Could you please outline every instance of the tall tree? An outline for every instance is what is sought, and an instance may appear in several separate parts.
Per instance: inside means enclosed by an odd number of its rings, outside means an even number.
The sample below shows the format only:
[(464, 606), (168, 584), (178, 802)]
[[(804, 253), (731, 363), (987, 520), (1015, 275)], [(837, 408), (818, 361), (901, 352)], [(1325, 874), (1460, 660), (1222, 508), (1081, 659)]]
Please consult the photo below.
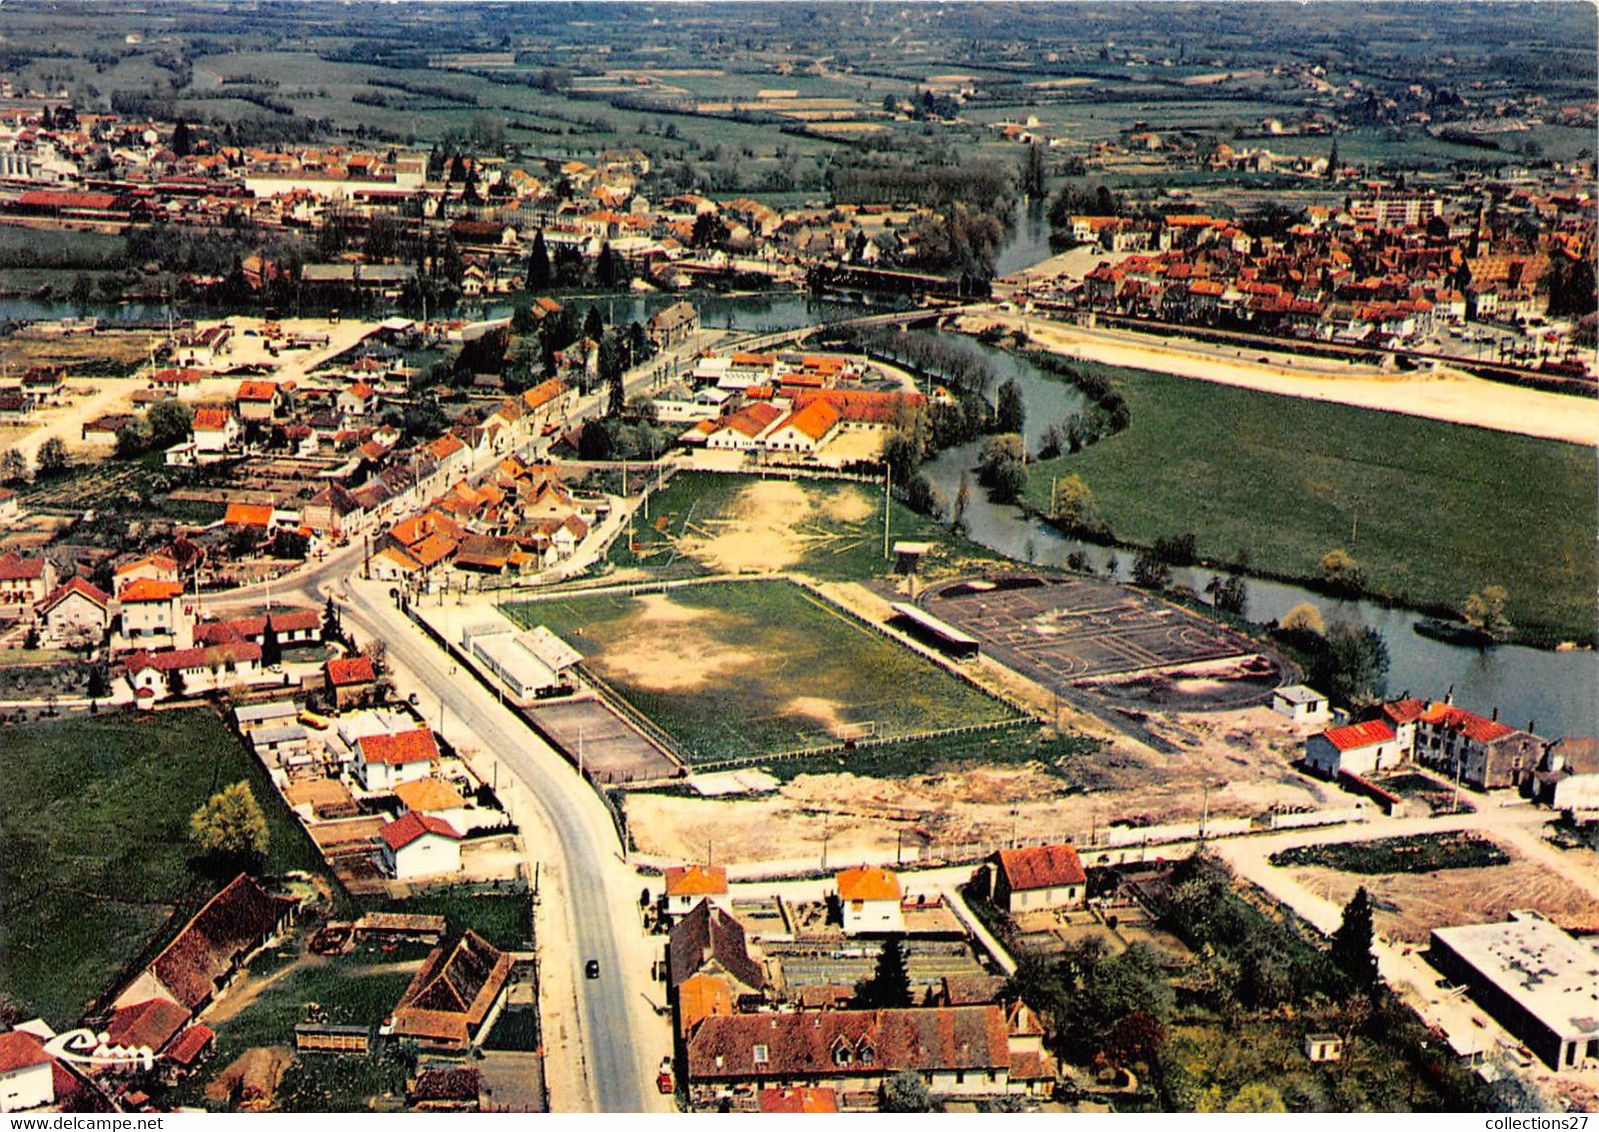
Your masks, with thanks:
[(541, 227), (536, 233), (529, 256), (526, 274), (526, 286), (529, 291), (542, 292), (549, 288), (552, 280), (552, 268), (544, 231)]
[[(1468, 596), (1462, 612), (1467, 623), (1479, 629), (1495, 640), (1504, 639), (1514, 628), (1505, 615), (1505, 607), (1508, 596), (1506, 589), (1498, 585), (1489, 585)], [(41, 472), (43, 454), (41, 449)]]
[(190, 838), (202, 854), (229, 866), (259, 866), (264, 860), (270, 844), (270, 831), (264, 816), (247, 782), (239, 781), (215, 794), (190, 817)]
[(591, 305), (585, 317), (583, 325), (583, 335), (598, 342), (604, 335), (604, 320), (597, 306)]
[(1338, 967), (1346, 973), (1358, 988), (1366, 989), (1378, 982), (1378, 964), (1372, 949), (1374, 937), (1372, 905), (1366, 889), (1361, 885), (1344, 908), (1341, 925), (1331, 936), (1331, 954)]
[(183, 120), (179, 120), (174, 129), (172, 137), (171, 146), (173, 153), (180, 158), (188, 156), (193, 152), (193, 141), (189, 124)]
[(910, 1007), (912, 1003), (910, 984), (903, 942), (899, 935), (891, 935), (883, 943), (873, 975), (857, 984), (854, 1005), (861, 1009), (885, 1009)]
[(1019, 180), (1023, 194), (1036, 201), (1042, 199), (1046, 193), (1047, 175), (1044, 159), (1044, 149), (1041, 143), (1035, 142), (1029, 145), (1022, 167)]
[(997, 392), (996, 413), (996, 431), (1003, 433), (1020, 433), (1025, 419), (1025, 408), (1022, 389), (1018, 381), (1010, 379), (1001, 384)]

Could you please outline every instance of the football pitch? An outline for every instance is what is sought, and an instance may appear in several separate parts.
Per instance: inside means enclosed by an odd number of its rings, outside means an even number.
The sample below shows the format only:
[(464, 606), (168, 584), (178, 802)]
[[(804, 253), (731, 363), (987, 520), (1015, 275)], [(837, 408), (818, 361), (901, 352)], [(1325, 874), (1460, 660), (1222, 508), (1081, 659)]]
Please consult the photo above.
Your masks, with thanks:
[(585, 668), (674, 739), (690, 762), (756, 761), (772, 754), (834, 745), (845, 739), (898, 738), (1018, 718), (1018, 712), (917, 653), (877, 633), (794, 583), (777, 580), (710, 583), (645, 594), (576, 596), (506, 606), (505, 613), (527, 626), (544, 624), (583, 653)]

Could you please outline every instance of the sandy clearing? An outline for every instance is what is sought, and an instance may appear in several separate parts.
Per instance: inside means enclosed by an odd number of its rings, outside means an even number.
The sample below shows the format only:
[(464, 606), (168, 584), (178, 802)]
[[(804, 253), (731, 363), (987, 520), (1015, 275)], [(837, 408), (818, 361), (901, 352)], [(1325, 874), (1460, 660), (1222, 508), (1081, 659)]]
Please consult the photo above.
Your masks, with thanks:
[(657, 623), (683, 624), (705, 619), (708, 615), (708, 611), (687, 607), (674, 602), (665, 594), (649, 594), (636, 598), (640, 606), (637, 616), (641, 620)]
[(1532, 908), (1564, 926), (1576, 929), (1599, 928), (1599, 911), (1586, 893), (1533, 861), (1518, 859), (1508, 864), (1486, 868), (1442, 870), (1433, 873), (1362, 876), (1317, 867), (1291, 870), (1292, 877), (1312, 892), (1342, 906), (1362, 885), (1377, 902), (1375, 920), (1379, 931), (1415, 944), (1426, 944), (1434, 927), (1503, 920), (1511, 910)]
[(1592, 446), (1599, 445), (1599, 401), (1477, 379), (1449, 369), (1407, 375), (1380, 373), (1368, 367), (1340, 367), (1347, 370), (1319, 376), (1309, 371), (1321, 368), (1315, 359), (1288, 366), (1207, 356), (1164, 345), (1140, 344), (1102, 333), (1041, 323), (1003, 314), (981, 320), (1027, 329), (1031, 340), (1072, 357), (1118, 366), (1147, 369), (1218, 383), (1315, 400), (1346, 404)]
[(755, 663), (755, 655), (718, 642), (699, 628), (673, 625), (668, 621), (645, 639), (634, 638), (627, 643), (608, 648), (589, 660), (606, 677), (621, 679), (642, 687), (660, 691), (682, 691), (700, 688), (712, 680)]
[(875, 515), (877, 510), (875, 502), (866, 498), (861, 492), (851, 488), (841, 488), (829, 493), (822, 504), (822, 513), (829, 518), (842, 522), (861, 522)]

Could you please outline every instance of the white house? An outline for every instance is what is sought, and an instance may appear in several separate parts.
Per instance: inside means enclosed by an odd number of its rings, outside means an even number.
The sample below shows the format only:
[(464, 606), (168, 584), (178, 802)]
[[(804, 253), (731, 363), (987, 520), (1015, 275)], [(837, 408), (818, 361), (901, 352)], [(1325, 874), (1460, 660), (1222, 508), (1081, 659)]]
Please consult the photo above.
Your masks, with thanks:
[(408, 811), (403, 817), (384, 826), (379, 835), (379, 849), (384, 870), (395, 879), (408, 879), (459, 872), (460, 866), (460, 835), (448, 822), (436, 817)]
[(1314, 725), (1324, 725), (1331, 720), (1330, 703), (1328, 697), (1303, 684), (1296, 684), (1278, 688), (1273, 694), (1272, 709), (1292, 720), (1295, 724)]
[(1383, 720), (1370, 720), (1365, 722), (1332, 728), (1309, 737), (1305, 744), (1305, 761), (1310, 770), (1327, 778), (1336, 778), (1340, 771), (1362, 776), (1394, 767), (1402, 760), (1404, 751), (1392, 728)]
[(196, 454), (214, 454), (226, 452), (236, 446), (242, 433), (240, 422), (229, 407), (208, 406), (196, 410), (192, 425), (193, 443)]
[(842, 910), (844, 932), (848, 935), (875, 933), (903, 932), (904, 926), (901, 904), (901, 890), (897, 875), (874, 865), (841, 870), (836, 876), (837, 891)]
[(182, 608), (182, 586), (178, 583), (141, 578), (122, 588), (118, 597), (121, 619), (121, 634), (129, 640), (140, 643), (153, 639), (181, 647), (192, 645), (192, 620)]
[(703, 900), (709, 900), (724, 911), (731, 911), (726, 869), (718, 866), (688, 865), (668, 868), (665, 873), (665, 914), (674, 919), (685, 915)]
[(263, 675), (261, 664), (262, 648), (252, 642), (239, 641), (206, 646), (151, 652), (138, 650), (125, 660), (128, 681), (134, 692), (159, 700), (172, 696), (197, 694), (276, 678)]
[(369, 792), (391, 791), (398, 783), (428, 777), (441, 755), (431, 729), (422, 728), (402, 732), (365, 735), (358, 739), (352, 769), (361, 786)]
[(44, 1050), (42, 1042), (32, 1034), (14, 1030), (0, 1035), (0, 1112), (8, 1113), (28, 1111), (53, 1104), (55, 1100), (53, 1060)]
[(1086, 895), (1087, 876), (1075, 848), (1067, 843), (1003, 850), (996, 853), (992, 861), (992, 892), (994, 905), (1011, 912), (1084, 906)]
[(99, 644), (110, 624), (111, 597), (82, 578), (74, 578), (59, 587), (36, 608), (47, 637), (54, 642), (66, 643), (85, 640)]

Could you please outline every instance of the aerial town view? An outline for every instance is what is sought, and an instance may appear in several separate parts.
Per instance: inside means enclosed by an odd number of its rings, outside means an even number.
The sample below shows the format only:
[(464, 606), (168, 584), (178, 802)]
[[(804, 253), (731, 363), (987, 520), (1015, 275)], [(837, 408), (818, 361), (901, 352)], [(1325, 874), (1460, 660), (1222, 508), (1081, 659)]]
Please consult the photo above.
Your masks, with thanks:
[[(760, 1113), (1586, 1113), (1599, 1110), (1599, 10), (1591, 3), (639, 2), (8, 0), (0, 10), (0, 1109), (12, 1128), (152, 1129), (179, 1113)], [(23, 1123), (58, 1113), (148, 1118), (152, 1123)]]

